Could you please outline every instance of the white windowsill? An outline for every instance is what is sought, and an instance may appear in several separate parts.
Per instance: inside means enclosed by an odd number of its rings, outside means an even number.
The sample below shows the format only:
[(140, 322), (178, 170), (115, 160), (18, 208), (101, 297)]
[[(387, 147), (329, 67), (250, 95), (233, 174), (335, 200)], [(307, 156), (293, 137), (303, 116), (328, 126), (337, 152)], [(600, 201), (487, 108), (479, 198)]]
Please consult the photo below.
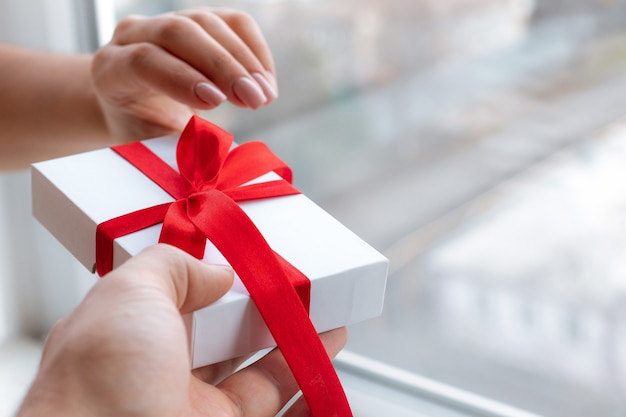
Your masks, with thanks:
[(8, 417), (14, 415), (24, 395), (36, 373), (41, 355), (42, 343), (27, 339), (20, 338), (11, 340), (0, 345), (0, 399), (0, 417)]

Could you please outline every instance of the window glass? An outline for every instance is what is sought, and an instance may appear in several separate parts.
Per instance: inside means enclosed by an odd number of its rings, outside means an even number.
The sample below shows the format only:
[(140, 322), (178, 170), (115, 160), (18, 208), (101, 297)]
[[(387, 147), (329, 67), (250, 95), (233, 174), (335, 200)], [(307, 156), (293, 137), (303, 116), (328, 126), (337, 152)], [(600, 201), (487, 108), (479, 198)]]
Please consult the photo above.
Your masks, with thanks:
[[(624, 202), (624, 128), (616, 121), (626, 113), (626, 2), (621, 0), (454, 0), (375, 0), (243, 1), (214, 1), (210, 4), (248, 10), (260, 24), (275, 55), (281, 98), (273, 105), (255, 112), (223, 106), (205, 116), (235, 133), (238, 140), (263, 139), (294, 168), (296, 186), (392, 260), (385, 309), (382, 317), (351, 327), (348, 349), (398, 367), (550, 417), (624, 414), (626, 405), (619, 395), (626, 379), (624, 321)], [(205, 3), (198, 1), (117, 1), (117, 19), (129, 13), (151, 14)]]

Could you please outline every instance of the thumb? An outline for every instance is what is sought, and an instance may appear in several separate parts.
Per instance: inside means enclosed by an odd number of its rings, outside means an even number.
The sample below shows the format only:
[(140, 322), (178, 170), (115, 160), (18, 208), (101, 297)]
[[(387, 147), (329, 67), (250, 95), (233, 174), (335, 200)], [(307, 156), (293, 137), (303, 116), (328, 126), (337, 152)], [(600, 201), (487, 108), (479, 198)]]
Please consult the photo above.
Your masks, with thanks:
[(140, 279), (143, 283), (157, 286), (165, 295), (169, 297), (182, 314), (203, 308), (222, 297), (230, 288), (233, 282), (233, 270), (229, 266), (209, 265), (200, 261), (183, 251), (170, 245), (160, 244), (146, 248), (137, 255), (126, 262), (110, 274), (132, 279)]

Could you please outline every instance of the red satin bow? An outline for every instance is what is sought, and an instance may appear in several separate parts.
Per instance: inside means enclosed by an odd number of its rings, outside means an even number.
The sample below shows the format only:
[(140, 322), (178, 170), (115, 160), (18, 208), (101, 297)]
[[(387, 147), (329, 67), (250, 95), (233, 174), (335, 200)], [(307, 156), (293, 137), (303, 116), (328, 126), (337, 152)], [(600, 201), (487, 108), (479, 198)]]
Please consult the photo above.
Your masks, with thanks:
[[(117, 217), (98, 225), (96, 232), (96, 264), (98, 273), (102, 276), (112, 269), (114, 239), (156, 224), (163, 222), (159, 242), (172, 244), (201, 259), (204, 254), (207, 237), (214, 244), (235, 270), (248, 291), (293, 373), (314, 416), (319, 417), (339, 416), (347, 417), (352, 415), (345, 394), (328, 356), (308, 316), (309, 292), (309, 280), (299, 271), (272, 250), (254, 224), (235, 201), (241, 201), (298, 194), (298, 190), (291, 185), (292, 171), (261, 142), (250, 142), (230, 150), (233, 139), (231, 134), (194, 115), (182, 133), (177, 148), (178, 173), (139, 142), (113, 147), (115, 151), (139, 169), (173, 197), (175, 201), (151, 207)], [(282, 178), (273, 181), (244, 185), (260, 176), (273, 171)]]

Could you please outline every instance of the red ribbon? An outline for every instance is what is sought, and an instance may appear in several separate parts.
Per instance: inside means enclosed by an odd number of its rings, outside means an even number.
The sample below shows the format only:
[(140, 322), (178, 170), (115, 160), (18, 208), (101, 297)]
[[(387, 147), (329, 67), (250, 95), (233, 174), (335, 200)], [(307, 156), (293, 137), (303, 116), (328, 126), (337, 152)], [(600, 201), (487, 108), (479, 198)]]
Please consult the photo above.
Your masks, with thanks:
[[(177, 148), (178, 173), (140, 142), (123, 145), (112, 148), (172, 196), (175, 201), (151, 207), (123, 215), (99, 224), (96, 231), (96, 267), (99, 275), (104, 275), (113, 268), (113, 239), (162, 222), (160, 242), (177, 246), (198, 258), (203, 259), (207, 237), (214, 244), (235, 270), (251, 296), (298, 383), (313, 415), (317, 417), (347, 417), (352, 416), (345, 394), (331, 362), (308, 315), (310, 281), (292, 265), (272, 250), (260, 232), (236, 202), (298, 194), (298, 190), (291, 185), (292, 175), (290, 168), (276, 156), (262, 142), (249, 142), (230, 150), (234, 138), (231, 134), (194, 115), (181, 135)], [(273, 181), (243, 185), (272, 170), (282, 178)]]

